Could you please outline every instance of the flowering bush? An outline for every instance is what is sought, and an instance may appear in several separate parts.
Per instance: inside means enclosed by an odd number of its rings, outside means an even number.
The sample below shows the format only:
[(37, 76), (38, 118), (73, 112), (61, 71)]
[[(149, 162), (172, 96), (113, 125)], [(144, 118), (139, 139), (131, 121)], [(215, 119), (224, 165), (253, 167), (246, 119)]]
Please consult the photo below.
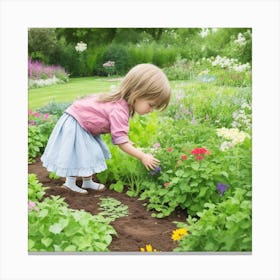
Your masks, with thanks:
[(228, 182), (228, 174), (223, 166), (222, 159), (217, 156), (204, 147), (200, 147), (191, 149), (185, 148), (181, 149), (174, 149), (170, 147), (166, 149), (159, 149), (154, 153), (161, 161), (161, 172), (152, 180), (146, 180), (142, 184), (143, 191), (140, 196), (142, 200), (149, 198), (148, 209), (155, 209), (158, 213), (153, 216), (160, 217), (167, 216), (176, 209), (177, 206), (187, 210), (189, 214), (195, 214), (203, 209), (204, 203), (208, 201), (216, 202), (219, 201), (219, 193), (216, 186), (221, 181)]
[(114, 61), (110, 61), (110, 60), (106, 62), (102, 65), (104, 67), (105, 71), (109, 77), (110, 76), (113, 75), (115, 71), (115, 63)]
[(64, 68), (60, 66), (53, 66), (55, 65), (48, 66), (38, 61), (33, 61), (30, 59), (28, 59), (28, 88), (42, 87), (59, 83), (63, 83), (68, 82), (70, 76), (66, 73)]

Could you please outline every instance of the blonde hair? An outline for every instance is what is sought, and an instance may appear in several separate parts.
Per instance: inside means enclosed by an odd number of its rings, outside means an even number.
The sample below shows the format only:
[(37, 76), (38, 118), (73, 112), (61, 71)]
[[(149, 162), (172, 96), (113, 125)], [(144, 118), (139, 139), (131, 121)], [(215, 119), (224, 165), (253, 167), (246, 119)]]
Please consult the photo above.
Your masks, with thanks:
[(130, 111), (131, 116), (133, 116), (135, 112), (134, 106), (136, 99), (144, 99), (153, 101), (155, 104), (155, 109), (162, 111), (168, 106), (170, 100), (171, 94), (171, 90), (169, 82), (166, 76), (161, 69), (156, 66), (152, 64), (138, 64), (131, 69), (126, 75), (122, 81), (120, 87), (118, 91), (114, 93), (105, 93), (100, 95), (99, 100), (101, 102), (111, 102), (117, 101), (123, 99), (127, 101)]

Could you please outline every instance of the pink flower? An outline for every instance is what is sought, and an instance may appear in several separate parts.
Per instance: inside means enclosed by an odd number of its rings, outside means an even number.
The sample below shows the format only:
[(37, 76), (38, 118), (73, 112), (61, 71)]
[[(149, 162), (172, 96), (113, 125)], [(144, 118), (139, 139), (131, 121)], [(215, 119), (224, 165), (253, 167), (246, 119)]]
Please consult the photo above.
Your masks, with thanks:
[(36, 205), (36, 203), (32, 201), (28, 201), (28, 210), (32, 211), (33, 210), (39, 211), (39, 209)]
[(155, 143), (153, 146), (153, 148), (157, 148), (156, 149), (160, 147), (160, 143)]
[(166, 149), (166, 151), (171, 153), (172, 151), (173, 153), (173, 149), (174, 148), (170, 147)]

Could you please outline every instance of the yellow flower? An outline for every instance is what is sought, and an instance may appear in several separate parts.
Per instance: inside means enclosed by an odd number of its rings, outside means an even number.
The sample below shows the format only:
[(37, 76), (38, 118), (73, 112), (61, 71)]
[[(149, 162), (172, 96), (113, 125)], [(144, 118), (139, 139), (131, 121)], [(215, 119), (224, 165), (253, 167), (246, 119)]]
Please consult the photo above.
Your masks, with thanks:
[(188, 234), (188, 232), (186, 228), (181, 228), (174, 230), (172, 233), (172, 239), (175, 241), (177, 241), (181, 239), (186, 235)]
[(151, 244), (148, 244), (144, 247), (146, 248), (140, 248), (140, 251), (143, 252), (157, 252), (157, 250), (155, 249), (153, 249)]

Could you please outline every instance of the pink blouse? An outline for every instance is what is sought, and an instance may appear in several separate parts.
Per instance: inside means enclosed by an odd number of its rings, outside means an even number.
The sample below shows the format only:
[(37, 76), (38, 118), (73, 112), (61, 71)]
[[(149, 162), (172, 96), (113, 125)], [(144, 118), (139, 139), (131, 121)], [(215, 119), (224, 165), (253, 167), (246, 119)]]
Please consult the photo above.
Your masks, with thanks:
[(129, 141), (128, 135), (129, 127), (129, 108), (127, 103), (125, 100), (121, 100), (114, 102), (97, 102), (98, 95), (94, 94), (79, 100), (75, 101), (71, 106), (66, 109), (66, 112), (74, 117), (83, 128), (94, 135), (109, 133), (111, 134), (113, 144), (121, 144)]

